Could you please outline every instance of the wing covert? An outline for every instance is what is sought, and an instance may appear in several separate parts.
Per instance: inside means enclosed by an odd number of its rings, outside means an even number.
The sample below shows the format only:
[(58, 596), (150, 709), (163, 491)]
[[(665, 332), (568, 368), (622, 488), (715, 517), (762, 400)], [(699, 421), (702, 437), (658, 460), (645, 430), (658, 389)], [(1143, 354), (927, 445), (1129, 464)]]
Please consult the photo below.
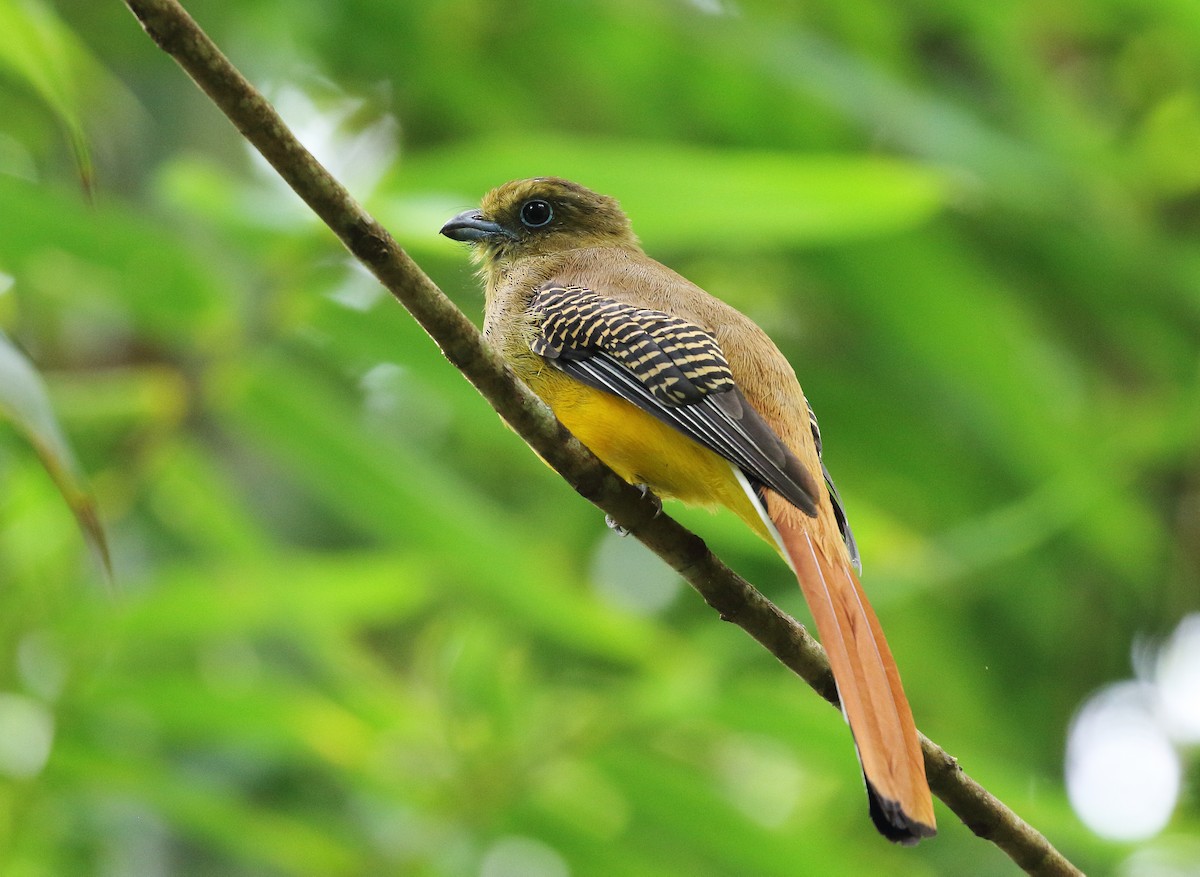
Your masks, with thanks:
[(729, 365), (715, 338), (702, 327), (662, 312), (625, 304), (583, 287), (550, 282), (539, 288), (529, 307), (539, 328), (530, 347), (555, 367), (582, 382), (625, 399), (738, 466), (752, 480), (774, 490), (806, 514), (815, 515), (816, 488), (809, 473), (736, 387)]
[(668, 407), (697, 402), (707, 394), (731, 389), (735, 384), (728, 364), (714, 338), (700, 327), (658, 311), (635, 307), (597, 294), (583, 287), (549, 284), (542, 286), (530, 306), (541, 318), (540, 331), (531, 345), (534, 352), (549, 359), (576, 359), (602, 352), (629, 369), (654, 397)]

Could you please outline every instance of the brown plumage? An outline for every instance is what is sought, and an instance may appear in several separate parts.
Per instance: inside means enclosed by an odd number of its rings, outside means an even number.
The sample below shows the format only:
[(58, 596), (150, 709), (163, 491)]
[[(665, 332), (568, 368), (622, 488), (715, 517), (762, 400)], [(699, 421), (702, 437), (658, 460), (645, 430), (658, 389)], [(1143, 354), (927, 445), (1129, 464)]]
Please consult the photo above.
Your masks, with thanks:
[(569, 181), (547, 178), (511, 182), (488, 193), (479, 209), (462, 213), (443, 226), (442, 234), (472, 244), (486, 283), (485, 334), (522, 378), (572, 432), (625, 479), (692, 504), (729, 507), (780, 551), (795, 571), (829, 658), (866, 778), (872, 819), (885, 837), (908, 844), (935, 833), (935, 821), (919, 741), (894, 660), (856, 574), (857, 552), (837, 495), (823, 465), (816, 421), (789, 363), (762, 330), (743, 315), (643, 253), (617, 202)]

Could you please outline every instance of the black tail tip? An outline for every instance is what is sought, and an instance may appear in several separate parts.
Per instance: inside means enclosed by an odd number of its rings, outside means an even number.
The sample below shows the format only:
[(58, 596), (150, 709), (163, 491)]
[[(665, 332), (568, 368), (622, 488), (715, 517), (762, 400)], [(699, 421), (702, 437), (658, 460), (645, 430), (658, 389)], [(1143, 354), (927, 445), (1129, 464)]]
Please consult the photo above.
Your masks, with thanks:
[(870, 816), (877, 830), (889, 841), (907, 846), (915, 845), (923, 838), (936, 836), (936, 828), (914, 819), (905, 813), (899, 802), (880, 796), (868, 780), (867, 785)]

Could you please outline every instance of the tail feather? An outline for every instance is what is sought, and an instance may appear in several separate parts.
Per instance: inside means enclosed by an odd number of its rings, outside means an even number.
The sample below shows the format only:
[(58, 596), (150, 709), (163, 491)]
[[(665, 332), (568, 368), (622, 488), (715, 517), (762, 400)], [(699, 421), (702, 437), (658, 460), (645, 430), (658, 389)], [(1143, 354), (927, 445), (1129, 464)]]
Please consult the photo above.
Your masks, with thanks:
[(849, 562), (838, 553), (833, 560), (809, 530), (816, 525), (776, 495), (767, 494), (767, 510), (773, 532), (794, 569), (829, 658), (844, 713), (854, 736), (868, 791), (871, 817), (882, 834), (894, 841), (910, 844), (937, 832), (919, 739), (897, 668), (878, 621)]

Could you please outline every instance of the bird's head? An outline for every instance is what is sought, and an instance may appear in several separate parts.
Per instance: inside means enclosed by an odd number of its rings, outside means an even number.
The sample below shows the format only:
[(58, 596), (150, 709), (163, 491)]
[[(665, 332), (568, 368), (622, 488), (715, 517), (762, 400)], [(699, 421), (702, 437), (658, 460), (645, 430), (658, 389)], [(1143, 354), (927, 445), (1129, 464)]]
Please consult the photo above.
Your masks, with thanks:
[(454, 240), (471, 243), (476, 255), (486, 264), (586, 247), (637, 247), (637, 242), (628, 219), (614, 199), (594, 192), (578, 184), (558, 178), (535, 178), (506, 183), (486, 194), (479, 208), (465, 211), (452, 218), (441, 229), (441, 233)]

